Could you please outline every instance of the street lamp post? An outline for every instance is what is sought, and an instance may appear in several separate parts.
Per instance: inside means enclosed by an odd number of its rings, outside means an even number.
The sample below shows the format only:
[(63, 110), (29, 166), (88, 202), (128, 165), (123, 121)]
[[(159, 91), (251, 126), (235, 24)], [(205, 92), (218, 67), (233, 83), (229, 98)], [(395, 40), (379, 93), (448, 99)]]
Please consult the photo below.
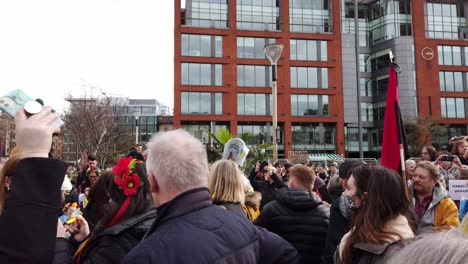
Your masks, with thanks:
[(139, 127), (138, 121), (139, 123), (139, 115), (135, 115), (135, 122), (136, 126), (134, 127), (136, 127), (135, 140), (135, 145), (139, 143), (139, 129), (138, 125)]
[(269, 44), (264, 47), (264, 51), (271, 64), (272, 68), (272, 85), (273, 107), (273, 114), (272, 112), (273, 120), (272, 134), (273, 136), (273, 160), (276, 162), (278, 159), (278, 148), (279, 130), (277, 124), (277, 63), (282, 53), (284, 46), (281, 44)]

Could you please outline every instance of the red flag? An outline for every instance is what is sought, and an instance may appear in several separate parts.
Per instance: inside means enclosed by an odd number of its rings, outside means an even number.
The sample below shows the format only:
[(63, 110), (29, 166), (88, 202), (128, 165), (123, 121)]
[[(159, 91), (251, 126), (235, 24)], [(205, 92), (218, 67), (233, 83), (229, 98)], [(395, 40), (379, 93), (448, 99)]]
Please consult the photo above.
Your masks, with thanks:
[[(386, 105), (384, 121), (384, 126), (382, 147), (381, 154), (381, 162), (382, 166), (392, 169), (398, 172), (401, 171), (401, 161), (405, 159), (403, 154), (402, 158), (400, 153), (404, 154), (408, 153), (407, 149), (406, 138), (399, 107), (398, 86), (397, 74), (395, 69), (395, 65), (391, 64), (389, 71), (389, 76), (386, 101)], [(399, 152), (401, 148), (403, 151)]]

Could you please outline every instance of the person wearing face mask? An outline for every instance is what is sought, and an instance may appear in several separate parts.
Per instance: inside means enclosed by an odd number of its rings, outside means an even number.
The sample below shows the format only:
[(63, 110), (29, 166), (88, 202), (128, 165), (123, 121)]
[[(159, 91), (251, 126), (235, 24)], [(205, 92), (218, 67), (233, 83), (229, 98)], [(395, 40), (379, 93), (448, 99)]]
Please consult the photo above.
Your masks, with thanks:
[[(347, 212), (351, 210), (347, 196), (343, 193), (340, 197), (333, 202), (330, 209), (330, 217), (325, 246), (321, 259), (322, 264), (334, 263), (334, 253), (344, 234), (349, 231), (350, 225), (350, 213)], [(353, 168), (357, 167), (363, 164), (363, 162), (354, 160), (347, 160), (340, 165), (338, 174), (343, 192), (347, 187), (347, 183)]]
[(374, 166), (370, 167), (364, 165), (354, 169), (348, 183), (348, 187), (345, 192), (348, 196), (350, 208), (353, 208), (352, 227), (350, 231), (344, 235), (335, 253), (335, 264), (351, 264), (371, 263), (375, 264), (386, 263), (403, 246), (401, 241), (415, 237), (413, 229), (409, 221), (411, 218), (408, 210), (410, 206), (405, 194), (405, 184), (397, 173), (381, 166)]

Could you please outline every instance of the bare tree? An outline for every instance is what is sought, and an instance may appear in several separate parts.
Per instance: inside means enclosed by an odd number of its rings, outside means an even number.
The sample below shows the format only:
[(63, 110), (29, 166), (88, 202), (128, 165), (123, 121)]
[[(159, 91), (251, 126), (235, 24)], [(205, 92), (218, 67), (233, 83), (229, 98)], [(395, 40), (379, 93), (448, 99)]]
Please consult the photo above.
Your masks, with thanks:
[(122, 98), (108, 97), (105, 93), (101, 92), (99, 96), (89, 96), (85, 95), (76, 99), (69, 94), (65, 99), (71, 103), (70, 109), (65, 114), (65, 127), (73, 140), (77, 153), (84, 158), (89, 154), (94, 154), (101, 164), (114, 163), (119, 157), (127, 152), (132, 143), (132, 138), (131, 133), (123, 123), (128, 115), (128, 98)]
[(418, 117), (405, 117), (404, 122), (405, 130), (407, 138), (409, 151), (411, 156), (415, 157), (420, 156), (420, 152), (424, 145), (430, 145), (436, 143), (437, 139), (446, 136), (447, 130), (446, 126), (438, 122), (439, 120), (435, 118), (431, 117), (424, 117), (420, 116)]

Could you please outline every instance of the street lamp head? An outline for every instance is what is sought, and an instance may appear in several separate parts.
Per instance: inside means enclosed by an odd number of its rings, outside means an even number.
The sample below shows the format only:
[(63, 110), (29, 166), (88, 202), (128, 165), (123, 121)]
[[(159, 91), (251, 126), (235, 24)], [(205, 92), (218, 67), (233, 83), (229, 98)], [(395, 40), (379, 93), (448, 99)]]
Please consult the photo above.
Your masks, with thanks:
[(264, 51), (267, 57), (272, 65), (276, 65), (282, 53), (284, 46), (281, 44), (269, 44), (264, 47)]

